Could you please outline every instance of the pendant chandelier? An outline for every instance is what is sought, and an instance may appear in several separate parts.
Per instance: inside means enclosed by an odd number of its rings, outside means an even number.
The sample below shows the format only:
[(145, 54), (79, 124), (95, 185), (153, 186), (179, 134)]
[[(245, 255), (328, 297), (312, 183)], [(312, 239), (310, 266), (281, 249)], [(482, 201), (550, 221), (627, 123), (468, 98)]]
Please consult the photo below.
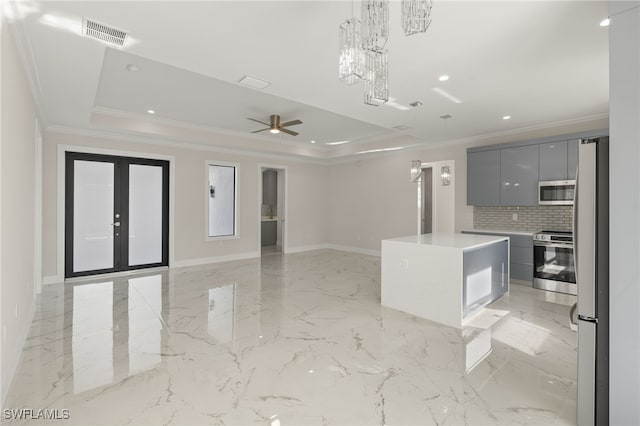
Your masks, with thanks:
[(401, 5), (401, 23), (405, 35), (410, 35), (426, 31), (431, 23), (431, 18), (432, 0), (402, 0)]
[(361, 6), (362, 38), (362, 49), (370, 51), (381, 51), (384, 47), (388, 39), (389, 33), (389, 0), (363, 0)]
[[(389, 0), (361, 0), (361, 21), (355, 18), (352, 0), (351, 5), (351, 17), (344, 21), (339, 27), (339, 80), (346, 84), (351, 85), (364, 79), (364, 104), (375, 106), (384, 105), (389, 99), (388, 79), (389, 73), (388, 49), (384, 49), (389, 36)], [(405, 35), (409, 35), (427, 31), (431, 21), (432, 0), (402, 0), (401, 8), (402, 12), (401, 23)]]
[(360, 21), (353, 17), (344, 21), (339, 27), (339, 80), (349, 85), (353, 84), (364, 78), (364, 53), (361, 48), (361, 44)]
[(366, 67), (364, 95), (364, 102), (369, 105), (376, 106), (382, 105), (389, 100), (388, 79), (388, 50), (381, 51), (374, 50), (366, 52)]

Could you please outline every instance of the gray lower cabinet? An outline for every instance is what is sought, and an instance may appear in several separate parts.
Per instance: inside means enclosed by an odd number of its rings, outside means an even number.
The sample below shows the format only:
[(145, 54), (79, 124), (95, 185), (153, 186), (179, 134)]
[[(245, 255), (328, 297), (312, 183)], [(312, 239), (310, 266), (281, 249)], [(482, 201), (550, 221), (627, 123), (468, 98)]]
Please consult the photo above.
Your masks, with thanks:
[(277, 237), (277, 221), (261, 221), (261, 246), (269, 246), (276, 245)]
[(480, 152), (468, 153), (467, 158), (467, 205), (482, 206), (496, 206), (500, 204), (500, 150), (494, 150)]
[(533, 206), (538, 205), (538, 186), (539, 152), (538, 145), (527, 145), (518, 147), (502, 149), (500, 151), (501, 160), (500, 165), (501, 184), (500, 191), (500, 205), (507, 206)]
[(539, 180), (542, 181), (567, 180), (568, 159), (567, 152), (567, 141), (558, 141), (556, 142), (544, 143), (539, 145)]
[(464, 233), (486, 235), (508, 236), (510, 239), (510, 278), (516, 280), (525, 281), (532, 284), (533, 280), (533, 239), (532, 235), (514, 234), (510, 234), (507, 232), (500, 232), (468, 230), (469, 231), (461, 231)]

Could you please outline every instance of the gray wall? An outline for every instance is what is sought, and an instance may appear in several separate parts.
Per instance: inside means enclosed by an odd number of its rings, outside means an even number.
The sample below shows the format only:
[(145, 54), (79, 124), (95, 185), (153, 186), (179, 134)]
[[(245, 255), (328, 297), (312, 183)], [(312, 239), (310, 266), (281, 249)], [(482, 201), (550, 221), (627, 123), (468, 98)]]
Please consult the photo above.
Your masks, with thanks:
[(609, 12), (611, 23), (609, 29), (610, 51), (610, 217), (611, 244), (610, 264), (610, 424), (615, 425), (640, 425), (640, 236), (640, 169), (638, 165), (640, 156), (640, 62), (640, 1), (609, 1)]
[[(487, 207), (475, 206), (474, 211), (473, 226), (477, 229), (512, 230), (538, 232), (536, 231), (547, 230), (568, 231), (572, 229), (572, 206), (543, 206), (521, 207)], [(513, 214), (517, 214), (518, 220), (513, 221)]]

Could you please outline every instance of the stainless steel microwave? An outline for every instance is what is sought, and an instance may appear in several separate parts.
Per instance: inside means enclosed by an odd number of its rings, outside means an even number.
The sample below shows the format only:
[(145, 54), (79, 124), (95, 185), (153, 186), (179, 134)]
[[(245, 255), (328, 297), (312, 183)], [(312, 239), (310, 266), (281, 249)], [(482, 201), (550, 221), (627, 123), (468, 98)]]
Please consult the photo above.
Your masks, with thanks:
[(556, 181), (540, 181), (538, 185), (538, 205), (573, 205), (574, 203), (575, 188), (576, 182), (575, 180), (560, 180)]

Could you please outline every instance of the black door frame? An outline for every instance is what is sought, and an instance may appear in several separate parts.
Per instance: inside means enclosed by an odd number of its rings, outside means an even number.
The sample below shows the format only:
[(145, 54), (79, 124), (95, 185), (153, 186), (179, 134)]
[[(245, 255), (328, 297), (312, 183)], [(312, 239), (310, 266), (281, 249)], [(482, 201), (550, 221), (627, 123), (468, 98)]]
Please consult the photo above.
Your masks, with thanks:
[[(156, 267), (168, 266), (169, 250), (169, 161), (88, 153), (66, 152), (65, 157), (65, 272), (65, 278), (71, 278), (115, 272), (135, 270)], [(73, 272), (74, 202), (74, 160), (114, 163), (114, 213), (120, 213), (120, 223), (119, 232), (114, 234), (114, 268), (77, 272)], [(129, 165), (146, 165), (162, 167), (162, 191), (163, 195), (162, 206), (162, 262), (131, 266), (128, 264), (129, 250)]]

